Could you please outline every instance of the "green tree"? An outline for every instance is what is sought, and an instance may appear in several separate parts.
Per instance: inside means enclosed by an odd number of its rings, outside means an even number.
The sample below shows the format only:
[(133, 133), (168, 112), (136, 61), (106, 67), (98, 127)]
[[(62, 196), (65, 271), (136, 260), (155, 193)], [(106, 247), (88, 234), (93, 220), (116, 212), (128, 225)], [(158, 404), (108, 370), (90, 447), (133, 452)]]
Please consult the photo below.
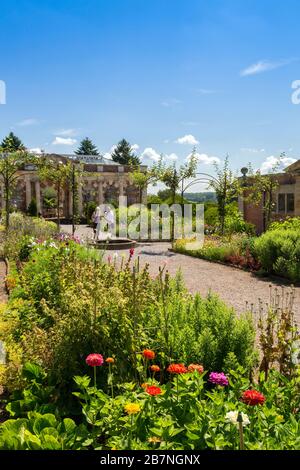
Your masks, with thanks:
[(5, 220), (6, 230), (9, 226), (9, 216), (11, 208), (11, 200), (12, 192), (16, 184), (18, 179), (21, 175), (19, 170), (23, 170), (25, 165), (29, 163), (34, 163), (37, 158), (25, 151), (17, 151), (10, 153), (6, 153), (4, 149), (0, 147), (0, 174), (2, 181), (4, 189), (5, 208), (6, 214), (6, 222)]
[(117, 145), (112, 154), (112, 160), (121, 164), (122, 165), (140, 165), (141, 163), (139, 158), (135, 155), (129, 142), (124, 139), (122, 139)]
[(271, 222), (272, 216), (272, 212), (276, 206), (276, 202), (274, 199), (275, 192), (278, 186), (279, 186), (278, 173), (282, 160), (285, 156), (285, 153), (282, 153), (272, 167), (268, 174), (261, 174), (260, 170), (254, 173), (250, 164), (249, 171), (249, 177), (245, 183), (247, 195), (245, 199), (249, 202), (255, 205), (261, 205), (262, 207), (264, 219), (264, 231), (268, 228)]
[(0, 146), (2, 150), (0, 151), (4, 152), (8, 152), (25, 151), (26, 149), (24, 145), (20, 139), (12, 132), (10, 132), (2, 141), (1, 145)]
[(145, 171), (141, 171), (139, 168), (132, 173), (130, 174), (130, 178), (135, 186), (139, 188), (139, 196), (140, 202), (142, 205), (142, 196), (143, 192), (150, 184), (155, 185), (159, 178), (159, 174), (155, 165), (153, 165), (153, 166)]
[(172, 197), (172, 194), (170, 189), (166, 188), (166, 189), (159, 190), (157, 194), (158, 197), (163, 201), (164, 201)]
[(56, 192), (56, 201), (57, 221), (58, 229), (60, 229), (60, 208), (62, 195), (62, 191), (64, 188), (66, 189), (72, 177), (72, 163), (64, 158), (58, 159), (44, 156), (40, 159), (38, 167), (38, 173), (41, 180), (47, 181), (52, 183)]
[(227, 215), (227, 208), (230, 202), (236, 197), (237, 197), (240, 191), (240, 183), (238, 178), (233, 173), (229, 166), (229, 159), (228, 154), (225, 159), (224, 164), (222, 168), (217, 164), (215, 164), (215, 168), (217, 176), (212, 178), (209, 184), (209, 186), (213, 188), (216, 194), (218, 210), (218, 214), (220, 226), (220, 230), (222, 235), (224, 234), (226, 215)]
[[(194, 149), (187, 163), (177, 168), (175, 163), (167, 167), (163, 162), (162, 158), (158, 163), (156, 167), (156, 171), (159, 177), (159, 180), (164, 183), (166, 187), (170, 190), (171, 194), (171, 204), (175, 204), (176, 200), (176, 194), (180, 187), (180, 186), (185, 179), (194, 178), (196, 175), (197, 160), (196, 153), (195, 149)], [(174, 219), (174, 212), (172, 212), (171, 229), (171, 236), (172, 242), (174, 239), (175, 230)]]
[(97, 148), (93, 143), (92, 140), (87, 137), (80, 142), (79, 148), (75, 151), (75, 154), (80, 155), (99, 155), (99, 152)]

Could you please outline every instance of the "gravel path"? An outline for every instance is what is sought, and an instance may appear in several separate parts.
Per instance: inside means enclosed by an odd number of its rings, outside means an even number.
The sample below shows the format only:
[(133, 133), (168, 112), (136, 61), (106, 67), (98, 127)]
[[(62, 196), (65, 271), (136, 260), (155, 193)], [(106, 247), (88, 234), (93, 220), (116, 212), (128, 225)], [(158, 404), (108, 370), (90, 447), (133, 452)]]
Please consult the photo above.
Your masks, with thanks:
[[(284, 284), (280, 280), (267, 278), (260, 278), (248, 272), (228, 266), (199, 259), (184, 255), (169, 252), (168, 249), (171, 245), (168, 243), (149, 243), (137, 247), (135, 251), (135, 257), (140, 256), (141, 266), (148, 262), (150, 272), (153, 277), (157, 276), (159, 267), (167, 263), (167, 269), (173, 277), (180, 268), (183, 275), (186, 285), (190, 292), (194, 293), (198, 292), (204, 296), (211, 290), (219, 295), (222, 300), (235, 308), (237, 312), (241, 312), (245, 311), (246, 303), (253, 304), (256, 310), (259, 297), (265, 303), (269, 301), (270, 295), (270, 284), (273, 289)], [(299, 326), (300, 324), (300, 286), (295, 289), (296, 296), (294, 305), (294, 309)], [(88, 232), (90, 235), (92, 230), (82, 226), (78, 230), (77, 234), (81, 236), (86, 236)], [(66, 225), (67, 231), (71, 230)], [(120, 249), (119, 254), (123, 253)]]

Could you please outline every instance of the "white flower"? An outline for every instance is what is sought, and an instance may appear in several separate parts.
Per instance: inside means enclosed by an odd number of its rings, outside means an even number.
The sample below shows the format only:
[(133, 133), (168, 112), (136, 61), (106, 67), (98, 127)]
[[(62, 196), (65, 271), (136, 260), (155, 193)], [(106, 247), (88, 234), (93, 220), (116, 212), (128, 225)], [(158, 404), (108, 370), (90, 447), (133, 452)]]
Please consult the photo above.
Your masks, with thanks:
[(114, 253), (113, 256), (113, 258), (115, 261), (118, 257), (118, 253)]
[[(237, 427), (238, 425), (238, 411), (231, 411), (227, 413), (225, 417), (226, 421), (236, 425)], [(242, 412), (241, 414), (242, 416), (242, 422), (243, 426), (249, 425), (250, 423), (248, 415), (247, 415)]]
[(300, 362), (300, 340), (297, 340), (293, 342), (291, 348), (292, 353), (291, 358), (291, 362), (295, 365), (299, 364)]

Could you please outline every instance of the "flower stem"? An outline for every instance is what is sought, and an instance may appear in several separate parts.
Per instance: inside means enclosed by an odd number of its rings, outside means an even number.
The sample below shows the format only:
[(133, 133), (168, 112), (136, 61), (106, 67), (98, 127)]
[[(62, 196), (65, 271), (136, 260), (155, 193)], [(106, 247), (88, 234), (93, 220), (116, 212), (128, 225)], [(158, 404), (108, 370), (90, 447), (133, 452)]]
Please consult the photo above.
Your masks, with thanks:
[(96, 366), (94, 366), (94, 387), (97, 388), (97, 384), (96, 375), (97, 374), (96, 371)]

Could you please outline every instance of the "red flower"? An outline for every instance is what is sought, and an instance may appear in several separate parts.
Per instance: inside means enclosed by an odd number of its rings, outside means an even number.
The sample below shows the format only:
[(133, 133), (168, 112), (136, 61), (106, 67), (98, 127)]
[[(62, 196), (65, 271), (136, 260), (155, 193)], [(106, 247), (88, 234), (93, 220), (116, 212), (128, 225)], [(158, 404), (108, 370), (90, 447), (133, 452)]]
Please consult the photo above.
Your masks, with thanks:
[(130, 258), (132, 258), (134, 254), (135, 251), (134, 248), (130, 248), (129, 252)]
[(254, 406), (259, 404), (263, 404), (265, 402), (265, 398), (264, 395), (259, 392), (255, 390), (248, 390), (244, 392), (243, 392), (241, 400), (245, 403), (249, 405)]
[(146, 388), (146, 392), (150, 395), (153, 396), (161, 394), (162, 392), (161, 388), (156, 386), (149, 386)]
[(158, 372), (160, 371), (160, 367), (157, 365), (151, 365), (150, 368), (151, 371), (154, 372)]
[(171, 364), (167, 369), (168, 372), (172, 374), (180, 374), (185, 373), (187, 372), (187, 368), (183, 365), (185, 364)]
[(155, 352), (149, 349), (145, 349), (143, 352), (143, 356), (147, 359), (151, 360), (155, 358)]
[(102, 366), (104, 361), (102, 355), (97, 353), (92, 353), (94, 354), (89, 354), (86, 359), (86, 363), (90, 366), (94, 367), (98, 366)]
[(188, 372), (192, 372), (196, 371), (200, 373), (198, 374), (202, 374), (204, 370), (204, 367), (202, 365), (196, 364), (190, 364), (188, 367)]

